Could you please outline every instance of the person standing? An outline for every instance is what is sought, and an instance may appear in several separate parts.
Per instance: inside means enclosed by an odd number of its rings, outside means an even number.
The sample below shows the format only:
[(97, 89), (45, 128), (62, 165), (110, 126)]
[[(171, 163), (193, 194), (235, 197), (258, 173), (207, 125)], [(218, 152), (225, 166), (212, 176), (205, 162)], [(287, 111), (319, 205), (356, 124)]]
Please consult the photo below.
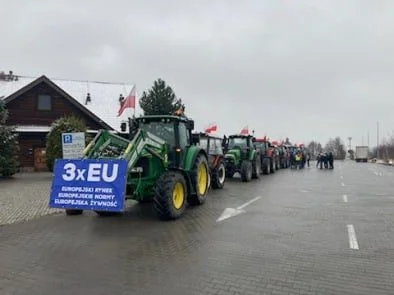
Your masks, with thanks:
[(321, 153), (318, 153), (317, 157), (315, 158), (317, 159), (316, 168), (318, 168), (321, 161)]
[(328, 158), (329, 166), (330, 169), (334, 169), (334, 156), (332, 151), (331, 150), (328, 154)]

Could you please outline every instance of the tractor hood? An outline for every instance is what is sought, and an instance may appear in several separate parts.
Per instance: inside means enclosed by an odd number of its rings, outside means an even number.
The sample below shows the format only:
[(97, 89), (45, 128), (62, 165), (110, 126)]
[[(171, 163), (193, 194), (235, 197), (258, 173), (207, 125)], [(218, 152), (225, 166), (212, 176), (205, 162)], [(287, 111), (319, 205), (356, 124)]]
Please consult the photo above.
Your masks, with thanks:
[(226, 153), (225, 158), (240, 158), (241, 154), (241, 151), (238, 149), (232, 149), (230, 150)]

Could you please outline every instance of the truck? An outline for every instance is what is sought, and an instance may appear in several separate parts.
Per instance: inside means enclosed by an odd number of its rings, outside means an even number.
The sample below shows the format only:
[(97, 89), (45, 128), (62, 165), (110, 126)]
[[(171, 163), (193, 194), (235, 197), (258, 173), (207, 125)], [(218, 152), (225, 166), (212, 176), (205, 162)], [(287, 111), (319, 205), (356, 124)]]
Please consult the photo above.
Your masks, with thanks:
[[(197, 146), (198, 139), (192, 133), (195, 122), (182, 114), (174, 115), (160, 115), (143, 116), (136, 118), (129, 118), (129, 137), (125, 138), (102, 129), (88, 145), (84, 151), (84, 156), (80, 161), (87, 159), (94, 159), (98, 161), (102, 159), (121, 159), (127, 161), (126, 186), (124, 200), (131, 199), (141, 203), (152, 203), (159, 218), (163, 220), (173, 220), (182, 216), (187, 206), (201, 205), (206, 201), (210, 183), (208, 157), (207, 152), (202, 148)], [(67, 215), (81, 215), (84, 210), (73, 208), (65, 208)], [(100, 216), (110, 216), (120, 213), (108, 211), (94, 211)]]
[(356, 162), (367, 162), (368, 160), (368, 154), (369, 150), (368, 146), (356, 146), (355, 159)]

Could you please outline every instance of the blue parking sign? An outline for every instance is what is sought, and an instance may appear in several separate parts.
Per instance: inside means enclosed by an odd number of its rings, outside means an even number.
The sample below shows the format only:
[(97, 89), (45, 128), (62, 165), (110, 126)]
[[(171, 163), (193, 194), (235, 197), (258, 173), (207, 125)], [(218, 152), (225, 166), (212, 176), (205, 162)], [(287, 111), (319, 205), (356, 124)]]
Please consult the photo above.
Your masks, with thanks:
[(118, 212), (124, 211), (124, 204), (126, 189), (126, 185), (128, 164), (126, 160), (122, 159), (102, 159), (98, 160), (94, 159), (57, 159), (55, 163), (49, 203), (49, 207), (53, 208), (72, 209)]
[(71, 144), (72, 142), (72, 135), (70, 134), (67, 134), (63, 135), (63, 143), (66, 144)]

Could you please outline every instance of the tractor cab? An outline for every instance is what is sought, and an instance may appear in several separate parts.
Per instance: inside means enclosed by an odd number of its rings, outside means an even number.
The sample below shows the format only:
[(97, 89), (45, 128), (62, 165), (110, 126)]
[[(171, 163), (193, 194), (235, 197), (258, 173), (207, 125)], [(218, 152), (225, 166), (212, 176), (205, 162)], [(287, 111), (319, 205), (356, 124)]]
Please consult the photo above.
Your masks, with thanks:
[(153, 135), (165, 141), (168, 147), (168, 163), (170, 167), (183, 167), (185, 159), (184, 158), (186, 148), (194, 144), (192, 135), (192, 131), (194, 128), (194, 121), (182, 116), (175, 116), (167, 115), (163, 116), (157, 115), (152, 115), (132, 119), (130, 123), (130, 132), (140, 129)]
[(254, 138), (253, 136), (249, 135), (231, 135), (227, 140), (226, 144), (225, 142), (226, 147), (226, 151), (228, 152), (232, 150), (238, 150), (245, 151), (249, 149), (253, 149), (254, 147), (253, 143), (255, 139)]

